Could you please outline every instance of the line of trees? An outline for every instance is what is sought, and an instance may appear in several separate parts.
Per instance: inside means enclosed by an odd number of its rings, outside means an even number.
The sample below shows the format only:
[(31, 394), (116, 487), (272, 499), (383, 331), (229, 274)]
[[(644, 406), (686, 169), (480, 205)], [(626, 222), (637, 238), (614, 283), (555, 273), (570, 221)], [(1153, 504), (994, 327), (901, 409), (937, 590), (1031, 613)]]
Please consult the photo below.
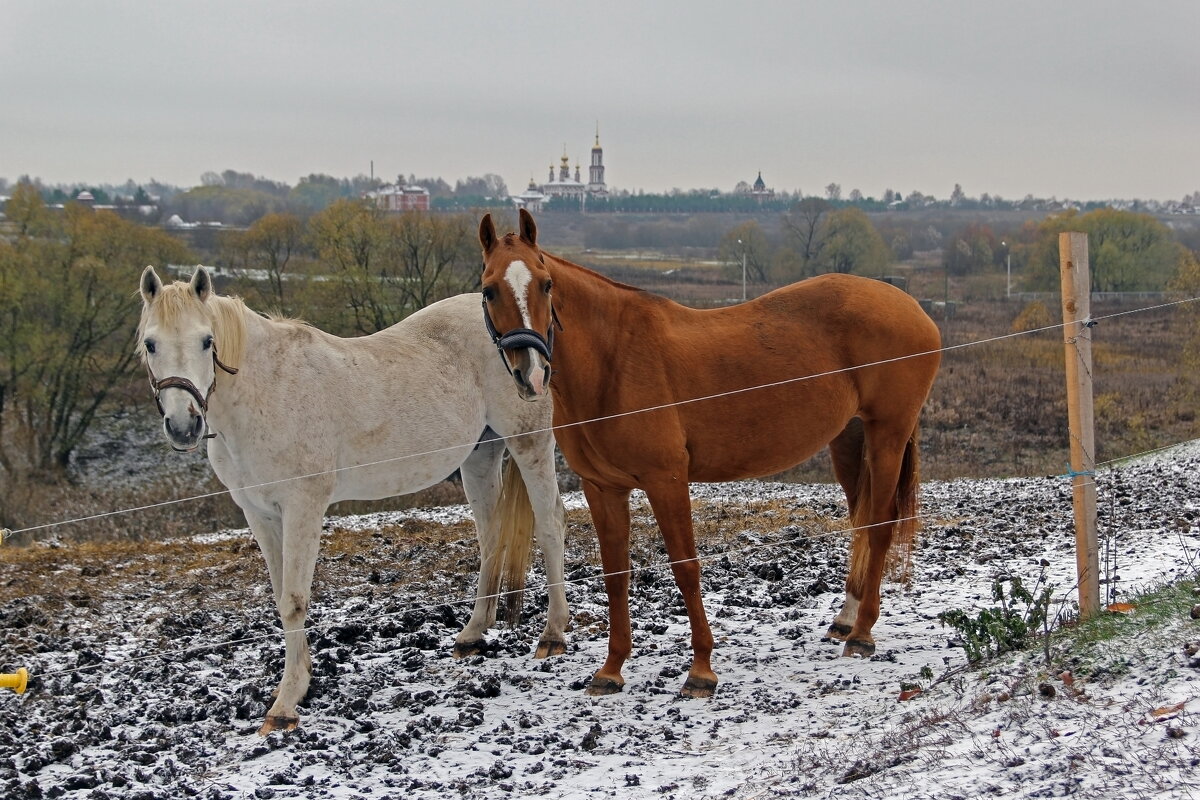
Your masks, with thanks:
[(1111, 292), (1163, 291), (1180, 271), (1188, 254), (1167, 226), (1148, 215), (1110, 209), (1098, 209), (1081, 215), (1071, 211), (1045, 219), (1034, 230), (1031, 243), (1019, 254), (1026, 260), (1024, 284), (1030, 291), (1057, 291), (1060, 285), (1059, 270), (1058, 235), (1066, 231), (1087, 232), (1092, 292)]
[(878, 276), (894, 261), (894, 254), (879, 231), (864, 211), (854, 206), (837, 207), (822, 198), (807, 197), (794, 204), (781, 218), (780, 234), (773, 238), (754, 220), (743, 222), (727, 232), (720, 242), (719, 257), (727, 266), (727, 273), (736, 277), (745, 266), (747, 280), (763, 284), (780, 284), (830, 272)]
[[(225, 225), (246, 226), (268, 214), (289, 213), (304, 217), (325, 209), (338, 200), (357, 199), (385, 185), (383, 180), (360, 174), (349, 178), (314, 173), (302, 177), (293, 185), (234, 170), (204, 172), (197, 187), (182, 188), (153, 181), (143, 185), (130, 181), (117, 187), (82, 184), (50, 186), (24, 175), (15, 185), (0, 177), (0, 196), (20, 185), (31, 185), (37, 189), (46, 204), (63, 205), (75, 199), (81, 190), (89, 191), (97, 205), (112, 206), (127, 216), (151, 223), (159, 223), (175, 215), (187, 222), (218, 222)], [(398, 182), (422, 186), (429, 190), (434, 209), (452, 211), (507, 204), (508, 190), (501, 176), (489, 173), (457, 180), (453, 186), (440, 178), (397, 177)]]
[(880, 277), (894, 262), (914, 256), (915, 250), (940, 251), (941, 265), (948, 276), (965, 277), (1015, 267), (1018, 284), (1014, 289), (1028, 291), (1057, 291), (1059, 285), (1058, 234), (1070, 230), (1088, 232), (1093, 292), (1164, 291), (1179, 272), (1188, 251), (1171, 229), (1150, 215), (1104, 208), (1081, 214), (1072, 210), (1027, 223), (1001, 237), (986, 223), (971, 220), (946, 236), (931, 224), (923, 230), (907, 231), (895, 226), (881, 231), (863, 211), (854, 207), (838, 207), (820, 198), (808, 197), (793, 205), (782, 217), (776, 234), (769, 234), (756, 219), (743, 222), (726, 231), (719, 244), (719, 257), (731, 278), (740, 276), (744, 258), (747, 279), (759, 284), (775, 285), (833, 271)]
[(386, 213), (367, 201), (341, 199), (306, 219), (287, 213), (268, 214), (241, 231), (227, 231), (221, 236), (217, 260), (235, 272), (232, 289), (248, 299), (251, 304), (303, 319), (338, 335), (365, 335), (383, 329), (436, 300), (474, 289), (480, 280), (476, 214)]
[(131, 298), (138, 271), (148, 264), (177, 263), (189, 258), (186, 246), (163, 231), (130, 222), (111, 212), (96, 212), (73, 202), (61, 213), (48, 210), (38, 192), (27, 184), (17, 187), (5, 208), (11, 235), (0, 240), (0, 475), (0, 518), (13, 519), (12, 507), (19, 491), (31, 481), (52, 479), (63, 472), (95, 416), (117, 386), (127, 380), (134, 360), (133, 343), (137, 306)]

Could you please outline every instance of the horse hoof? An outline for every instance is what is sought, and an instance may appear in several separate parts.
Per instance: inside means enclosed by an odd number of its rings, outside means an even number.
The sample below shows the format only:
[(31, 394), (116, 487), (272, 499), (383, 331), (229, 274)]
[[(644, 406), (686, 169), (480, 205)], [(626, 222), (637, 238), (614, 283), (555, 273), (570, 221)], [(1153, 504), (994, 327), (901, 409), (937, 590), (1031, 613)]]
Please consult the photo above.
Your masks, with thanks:
[(545, 640), (540, 642), (535, 653), (535, 659), (542, 659), (550, 656), (566, 654), (566, 645), (564, 641), (560, 640)]
[(258, 731), (259, 736), (265, 736), (275, 731), (291, 731), (296, 729), (299, 724), (298, 716), (268, 716)]
[(875, 646), (873, 641), (852, 639), (847, 640), (842, 653), (843, 657), (854, 657), (869, 658), (875, 653)]
[(826, 633), (822, 638), (822, 641), (843, 641), (848, 640), (852, 627), (835, 623), (830, 625)]
[(456, 642), (453, 649), (453, 658), (460, 659), (480, 654), (484, 652), (485, 648), (485, 641), (481, 639), (476, 641), (466, 642)]
[(698, 678), (689, 676), (680, 691), (681, 696), (700, 699), (712, 697), (715, 691), (717, 683), (717, 679)]
[(586, 694), (590, 696), (605, 696), (619, 693), (622, 691), (624, 682), (610, 678), (602, 678), (598, 676), (593, 678), (586, 690)]

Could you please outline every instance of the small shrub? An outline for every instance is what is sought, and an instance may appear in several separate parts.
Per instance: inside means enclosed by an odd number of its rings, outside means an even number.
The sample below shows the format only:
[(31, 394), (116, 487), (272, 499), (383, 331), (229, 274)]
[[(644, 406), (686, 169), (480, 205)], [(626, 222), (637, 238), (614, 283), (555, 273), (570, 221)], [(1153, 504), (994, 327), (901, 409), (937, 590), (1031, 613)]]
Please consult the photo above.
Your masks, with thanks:
[(1032, 301), (1026, 305), (1014, 320), (1011, 326), (1012, 332), (1026, 332), (1046, 328), (1054, 324), (1053, 320), (1045, 303), (1038, 301)]
[[(1040, 576), (1033, 593), (1025, 587), (1019, 577), (997, 579), (992, 586), (993, 599), (1000, 605), (980, 610), (974, 617), (959, 609), (941, 612), (938, 616), (940, 622), (953, 628), (959, 633), (969, 662), (975, 664), (1003, 653), (1023, 649), (1038, 632), (1046, 628), (1051, 594), (1051, 588), (1042, 586), (1044, 580)], [(1009, 585), (1007, 597), (1005, 593), (1005, 582)]]

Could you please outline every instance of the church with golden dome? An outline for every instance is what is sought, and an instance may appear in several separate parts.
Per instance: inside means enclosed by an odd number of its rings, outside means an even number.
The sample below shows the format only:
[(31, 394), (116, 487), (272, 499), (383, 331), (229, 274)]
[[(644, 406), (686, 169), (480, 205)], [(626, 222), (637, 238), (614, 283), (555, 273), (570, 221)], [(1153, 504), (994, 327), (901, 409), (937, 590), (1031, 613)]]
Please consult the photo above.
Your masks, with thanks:
[(540, 210), (541, 203), (557, 199), (574, 200), (583, 208), (590, 197), (604, 197), (608, 195), (602, 149), (597, 125), (594, 144), (590, 152), (591, 158), (587, 181), (583, 182), (581, 168), (577, 162), (572, 172), (565, 144), (558, 168), (551, 164), (547, 181), (539, 186), (532, 178), (526, 191), (513, 199), (516, 204), (535, 212)]

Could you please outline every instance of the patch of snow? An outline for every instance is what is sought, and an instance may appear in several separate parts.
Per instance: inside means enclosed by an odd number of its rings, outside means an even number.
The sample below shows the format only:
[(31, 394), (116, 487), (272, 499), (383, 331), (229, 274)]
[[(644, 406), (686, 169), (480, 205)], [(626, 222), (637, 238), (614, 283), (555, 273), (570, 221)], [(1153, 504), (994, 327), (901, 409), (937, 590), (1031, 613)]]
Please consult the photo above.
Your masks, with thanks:
[[(353, 595), (316, 596), (312, 611), (313, 686), (296, 733), (256, 736), (282, 666), (282, 643), (268, 586), (262, 585), (227, 615), (212, 612), (201, 595), (193, 608), (164, 608), (144, 586), (77, 611), (70, 619), (37, 621), (37, 602), (0, 611), (10, 653), (20, 649), (37, 682), (28, 695), (0, 695), (6, 746), (0, 757), (0, 794), (6, 797), (121, 798), (196, 796), (206, 798), (652, 798), (1089, 796), (1099, 798), (1192, 797), (1200, 774), (1195, 705), (1200, 699), (1200, 664), (1183, 646), (1200, 640), (1199, 623), (1180, 619), (1151, 640), (1114, 645), (1112, 671), (1072, 682), (1044, 671), (1035, 654), (1009, 655), (973, 672), (936, 617), (944, 610), (990, 607), (992, 583), (1016, 575), (1030, 587), (1043, 575), (1059, 601), (1074, 598), (1074, 545), (1069, 481), (1063, 477), (927, 483), (922, 486), (923, 526), (908, 587), (887, 583), (872, 660), (848, 659), (820, 636), (840, 607), (847, 539), (752, 511), (756, 503), (770, 499), (836, 518), (845, 504), (836, 486), (753, 482), (692, 486), (696, 510), (749, 508), (721, 543), (701, 543), (705, 602), (716, 642), (713, 663), (721, 682), (711, 700), (688, 700), (677, 695), (691, 660), (687, 619), (659, 543), (633, 578), (634, 654), (626, 664), (624, 693), (596, 699), (582, 690), (606, 655), (607, 604), (592, 542), (570, 542), (568, 595), (575, 623), (567, 654), (540, 661), (531, 657), (547, 602), (537, 576), (526, 593), (527, 620), (518, 628), (493, 631), (487, 655), (455, 661), (449, 653), (473, 594), (473, 571), (437, 576), (417, 593), (374, 584)], [(1191, 445), (1100, 472), (1100, 530), (1107, 540), (1104, 591), (1118, 600), (1139, 589), (1195, 575), (1200, 560), (1200, 448)], [(452, 525), (468, 518), (465, 506), (331, 519), (329, 525), (368, 532), (409, 519)], [(900, 703), (901, 683), (921, 683), (922, 694)], [(362, 573), (406, 568), (382, 557)]]

